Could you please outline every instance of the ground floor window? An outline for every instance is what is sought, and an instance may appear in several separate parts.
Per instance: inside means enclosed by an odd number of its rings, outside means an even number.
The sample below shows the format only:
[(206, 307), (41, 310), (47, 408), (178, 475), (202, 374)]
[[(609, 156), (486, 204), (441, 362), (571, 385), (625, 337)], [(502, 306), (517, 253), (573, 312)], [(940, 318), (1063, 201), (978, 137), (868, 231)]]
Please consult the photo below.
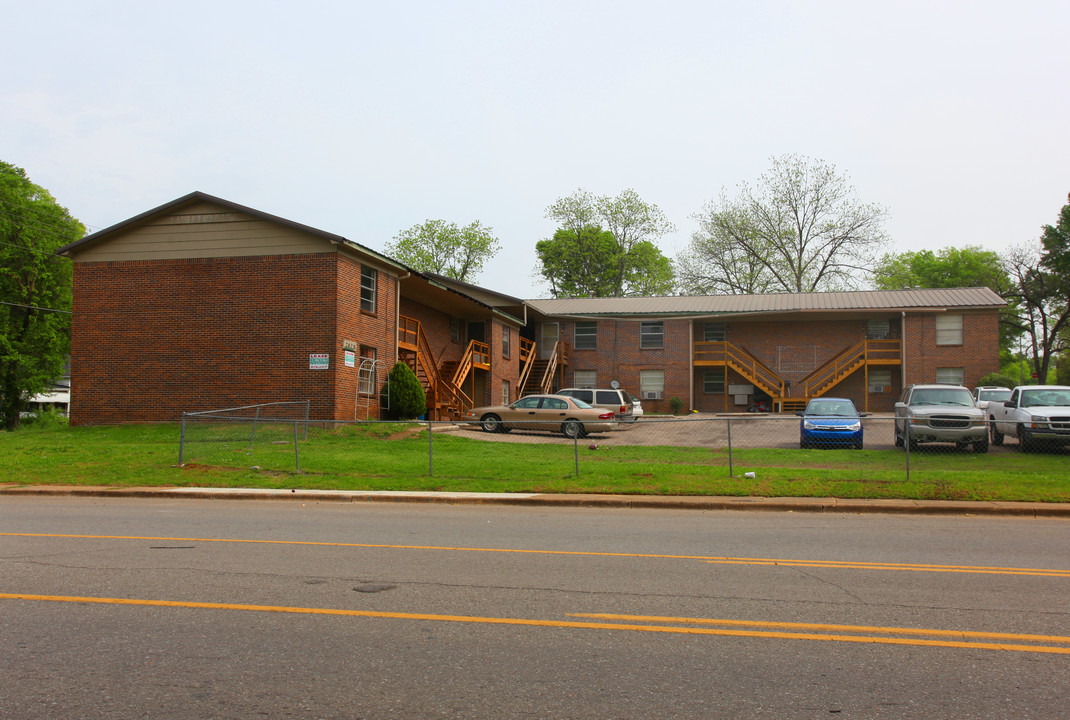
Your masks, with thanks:
[(594, 388), (597, 384), (597, 372), (593, 370), (576, 370), (573, 377), (574, 387), (581, 388)]
[(936, 370), (936, 382), (957, 385), (964, 385), (964, 369), (952, 367), (938, 367)]
[(726, 370), (724, 367), (718, 367), (705, 370), (703, 373), (703, 392), (707, 394), (722, 394), (725, 392)]
[(891, 392), (891, 369), (870, 369), (868, 379), (868, 389), (869, 393), (886, 393)]
[(664, 370), (640, 370), (640, 391), (641, 399), (654, 400), (661, 399), (664, 391)]
[(511, 398), (511, 394), (510, 381), (506, 380), (502, 380), (501, 389), (502, 396), (501, 397), (501, 401), (503, 405), (508, 405)]
[(375, 393), (376, 373), (375, 363), (376, 359), (376, 348), (362, 345), (359, 349), (358, 385), (358, 393), (366, 395), (370, 395)]

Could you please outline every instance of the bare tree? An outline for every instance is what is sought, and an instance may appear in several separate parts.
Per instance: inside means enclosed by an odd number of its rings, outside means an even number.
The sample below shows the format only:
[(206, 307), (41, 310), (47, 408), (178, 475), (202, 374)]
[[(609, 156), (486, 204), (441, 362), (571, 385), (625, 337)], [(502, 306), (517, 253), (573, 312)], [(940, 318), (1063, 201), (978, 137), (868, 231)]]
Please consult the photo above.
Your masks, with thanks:
[(882, 227), (888, 212), (883, 206), (859, 202), (848, 179), (831, 164), (797, 155), (773, 157), (771, 167), (753, 187), (744, 182), (737, 197), (731, 200), (724, 192), (694, 217), (700, 224), (687, 250), (677, 260), (678, 271), (686, 278), (685, 287), (692, 292), (807, 292), (850, 288), (860, 285), (862, 276), (869, 272), (886, 240)]

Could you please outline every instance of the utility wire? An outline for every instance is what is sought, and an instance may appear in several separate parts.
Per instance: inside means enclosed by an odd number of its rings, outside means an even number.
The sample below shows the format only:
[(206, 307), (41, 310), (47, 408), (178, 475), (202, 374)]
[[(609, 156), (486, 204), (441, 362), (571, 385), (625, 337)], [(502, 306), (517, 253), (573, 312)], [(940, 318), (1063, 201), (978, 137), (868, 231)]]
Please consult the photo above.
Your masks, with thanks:
[(39, 310), (49, 312), (64, 314), (73, 314), (72, 311), (62, 310), (22, 304), (0, 301), (0, 305), (4, 305), (8, 306)]

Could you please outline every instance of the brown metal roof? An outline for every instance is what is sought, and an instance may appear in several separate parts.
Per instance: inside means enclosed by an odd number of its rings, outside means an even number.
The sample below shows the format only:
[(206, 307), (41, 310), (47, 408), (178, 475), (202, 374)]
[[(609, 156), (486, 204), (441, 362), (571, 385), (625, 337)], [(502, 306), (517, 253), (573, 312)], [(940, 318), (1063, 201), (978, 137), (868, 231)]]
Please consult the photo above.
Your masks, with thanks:
[(617, 316), (731, 315), (736, 314), (841, 311), (893, 311), (996, 308), (1005, 306), (1005, 301), (988, 287), (968, 288), (767, 294), (763, 295), (741, 295), (603, 298), (544, 299), (526, 301), (529, 306), (544, 315)]

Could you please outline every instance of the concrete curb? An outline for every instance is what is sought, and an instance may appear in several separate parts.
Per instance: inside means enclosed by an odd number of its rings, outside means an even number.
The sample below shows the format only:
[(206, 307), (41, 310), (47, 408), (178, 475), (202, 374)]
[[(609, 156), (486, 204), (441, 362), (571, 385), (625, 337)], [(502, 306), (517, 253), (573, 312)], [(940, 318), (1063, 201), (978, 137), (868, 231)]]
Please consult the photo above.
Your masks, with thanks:
[(36, 486), (0, 485), (0, 496), (49, 495), (57, 496), (258, 500), (297, 500), (303, 502), (382, 502), (405, 503), (490, 504), (521, 506), (608, 508), (801, 512), (875, 513), (894, 514), (1070, 518), (1070, 503), (884, 500), (826, 498), (603, 495), (599, 494), (481, 493), (310, 490), (176, 487)]

